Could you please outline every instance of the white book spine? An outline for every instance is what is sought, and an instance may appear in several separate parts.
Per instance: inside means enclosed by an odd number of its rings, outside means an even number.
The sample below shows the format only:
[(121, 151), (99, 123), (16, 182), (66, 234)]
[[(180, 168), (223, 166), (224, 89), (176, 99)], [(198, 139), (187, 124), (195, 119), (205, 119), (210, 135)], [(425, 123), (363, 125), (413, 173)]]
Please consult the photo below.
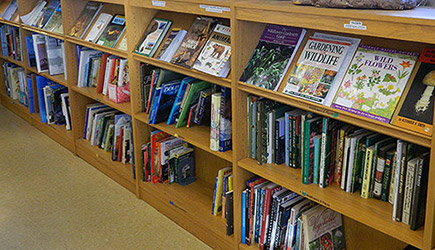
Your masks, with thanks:
[(346, 188), (346, 192), (351, 192), (352, 183), (352, 179), (354, 166), (355, 151), (356, 143), (357, 138), (353, 137), (352, 139), (351, 137), (350, 155), (348, 156), (349, 158), (349, 163), (347, 167), (347, 177)]
[(107, 91), (108, 85), (110, 78), (110, 73), (112, 66), (114, 62), (114, 59), (112, 58), (107, 58), (107, 60), (105, 72), (105, 76), (103, 86), (103, 92), (102, 90), (103, 95), (107, 95)]
[(109, 23), (113, 16), (111, 15), (106, 13), (102, 13), (98, 18), (91, 29), (85, 39), (86, 41), (93, 42), (93, 43), (97, 42), (102, 33)]
[(403, 142), (402, 140), (398, 140), (397, 142), (396, 151), (397, 156), (396, 159), (396, 167), (394, 177), (395, 178), (394, 183), (394, 190), (393, 207), (393, 211), (392, 218), (395, 222), (396, 218), (396, 215), (398, 206), (397, 202), (399, 193), (399, 182), (401, 170), (401, 158), (403, 147)]
[(392, 166), (390, 179), (391, 181), (389, 189), (389, 200), (388, 198), (389, 203), (393, 204), (394, 202), (395, 183), (396, 168), (397, 164), (396, 162), (397, 156), (397, 152), (396, 150), (394, 157), (394, 161), (392, 162)]
[(272, 123), (274, 122), (273, 119), (273, 112), (269, 112), (268, 115), (268, 124), (267, 143), (267, 162), (268, 164), (272, 164), (273, 162), (273, 146), (272, 148), (273, 142), (273, 132), (274, 134)]
[(218, 151), (219, 149), (219, 133), (220, 121), (220, 117), (219, 113), (222, 95), (221, 93), (216, 93), (212, 95), (211, 106), (211, 120), (210, 141), (210, 149), (214, 151)]
[(344, 150), (343, 157), (342, 168), (341, 189), (343, 189), (343, 191), (346, 187), (346, 174), (348, 159), (348, 153), (350, 145), (350, 139), (349, 137), (345, 137)]
[(413, 158), (415, 159), (410, 160), (407, 165), (406, 177), (403, 204), (402, 218), (402, 222), (405, 224), (410, 225), (410, 215), (413, 189), (414, 187), (415, 171), (418, 164), (418, 158)]

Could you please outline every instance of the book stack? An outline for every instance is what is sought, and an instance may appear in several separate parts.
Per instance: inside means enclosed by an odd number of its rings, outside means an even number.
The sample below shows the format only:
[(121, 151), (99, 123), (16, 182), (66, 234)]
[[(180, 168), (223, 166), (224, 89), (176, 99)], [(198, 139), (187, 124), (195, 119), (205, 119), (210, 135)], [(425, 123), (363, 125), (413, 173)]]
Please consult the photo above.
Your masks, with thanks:
[(7, 95), (14, 100), (19, 100), (19, 102), (28, 107), (28, 99), (27, 80), (24, 68), (18, 66), (12, 63), (5, 62), (7, 63), (3, 63), (4, 74), (5, 78), (5, 86), (7, 91)]
[(66, 72), (65, 57), (65, 50), (63, 41), (52, 37), (43, 35), (38, 33), (34, 33), (30, 36), (25, 37), (28, 59), (28, 65), (31, 67), (36, 67), (38, 73), (47, 72), (51, 75), (65, 74), (65, 81), (67, 77), (65, 73)]
[(424, 209), (426, 174), (429, 162), (427, 150), (410, 143), (343, 123), (329, 118), (316, 115), (310, 112), (292, 108), (266, 99), (262, 99), (255, 96), (249, 96), (247, 103), (249, 110), (248, 117), (249, 155), (260, 164), (266, 163), (285, 164), (290, 167), (302, 169), (302, 183), (307, 184), (318, 184), (322, 189), (335, 183), (347, 192), (355, 192), (359, 190), (362, 198), (375, 198), (392, 203), (396, 208), (393, 213), (394, 219), (409, 225), (414, 230), (423, 224), (418, 216)]
[(233, 215), (233, 182), (232, 167), (227, 167), (219, 170), (216, 179), (214, 192), (213, 199), (212, 211), (212, 215), (217, 216), (221, 214), (224, 219), (226, 219), (226, 235), (232, 235), (234, 231)]
[[(71, 130), (71, 114), (70, 110), (68, 89), (65, 87), (45, 78), (41, 76), (36, 76), (36, 84), (38, 99), (38, 103), (34, 103), (30, 102), (31, 105), (36, 105), (33, 108), (35, 112), (39, 111), (42, 123), (61, 125), (65, 125), (67, 130)], [(30, 93), (34, 92), (29, 90), (29, 94)], [(32, 107), (29, 108), (32, 110)]]
[(321, 249), (323, 240), (328, 239), (328, 246), (331, 249), (345, 249), (345, 239), (341, 214), (317, 204), (293, 192), (267, 180), (259, 177), (255, 177), (247, 181), (246, 188), (242, 193), (241, 237), (243, 244), (252, 245), (258, 245), (260, 249)]
[(21, 45), (21, 34), (18, 27), (7, 25), (0, 25), (0, 33), (1, 45), (2, 55), (6, 57), (10, 57), (17, 61), (23, 61), (23, 53)]
[(39, 0), (31, 11), (25, 15), (21, 16), (21, 20), (23, 24), (35, 27), (49, 31), (63, 34), (62, 20), (61, 13), (60, 0), (51, 0), (49, 4), (47, 1)]
[(232, 146), (231, 111), (231, 89), (210, 84), (211, 83), (189, 77), (167, 70), (153, 67), (147, 64), (140, 64), (142, 104), (142, 112), (149, 114), (149, 124), (155, 124), (164, 122), (168, 125), (175, 124), (175, 128), (186, 127), (190, 127), (195, 125), (205, 125), (211, 127), (210, 138), (210, 149), (223, 152), (231, 150)]
[(112, 55), (80, 46), (77, 46), (78, 62), (78, 72), (77, 87), (95, 87), (97, 93), (101, 93), (109, 97), (109, 99), (117, 103), (126, 102), (130, 100), (129, 89), (129, 80), (128, 61), (129, 60)]
[(122, 50), (127, 50), (127, 38), (125, 34), (126, 24), (125, 16), (122, 14), (113, 15), (108, 13), (103, 13), (103, 4), (91, 1), (90, 0), (84, 8), (76, 21), (74, 26), (70, 29), (68, 35), (74, 37), (111, 48), (116, 48)]
[(8, 6), (6, 8), (0, 15), (1, 18), (6, 20), (11, 21), (18, 22), (18, 7), (17, 0), (12, 0)]
[(112, 152), (112, 161), (122, 162), (124, 164), (133, 163), (133, 142), (131, 116), (122, 113), (103, 104), (96, 103), (94, 104), (87, 105), (86, 110), (86, 114), (83, 138), (90, 141), (91, 145), (96, 146), (107, 152)]
[(179, 139), (159, 130), (151, 132), (150, 142), (142, 145), (141, 148), (143, 172), (142, 180), (145, 182), (170, 184), (175, 183), (182, 185), (187, 185), (195, 181), (195, 172), (194, 149), (185, 142)]
[[(134, 52), (142, 55), (152, 57), (156, 56), (157, 59), (179, 65), (188, 68), (192, 68), (205, 73), (224, 78), (228, 76), (230, 69), (231, 43), (230, 36), (231, 31), (229, 26), (223, 24), (225, 21), (207, 17), (197, 17), (188, 31), (176, 27), (171, 30), (168, 36), (164, 39), (172, 24), (171, 20), (155, 18), (150, 23)], [(163, 43), (160, 49), (158, 47)]]

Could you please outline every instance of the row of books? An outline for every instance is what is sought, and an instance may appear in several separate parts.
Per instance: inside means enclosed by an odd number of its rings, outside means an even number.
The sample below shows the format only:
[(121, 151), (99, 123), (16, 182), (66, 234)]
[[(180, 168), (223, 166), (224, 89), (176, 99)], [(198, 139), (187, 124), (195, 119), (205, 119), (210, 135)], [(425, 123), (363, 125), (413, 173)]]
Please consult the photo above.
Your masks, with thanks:
[(142, 179), (145, 182), (160, 183), (170, 184), (175, 183), (182, 185), (187, 185), (195, 181), (195, 166), (194, 149), (188, 144), (180, 139), (159, 130), (151, 132), (150, 142), (143, 144), (141, 147), (143, 174)]
[(299, 28), (268, 24), (265, 29), (239, 81), (287, 94), (296, 97), (335, 108), (382, 122), (390, 123), (428, 135), (432, 135), (432, 124), (433, 108), (432, 85), (435, 74), (435, 49), (424, 49), (418, 61), (418, 53), (377, 47), (361, 44), (361, 39), (317, 32), (311, 36), (305, 38), (307, 30)]
[(23, 24), (35, 27), (46, 30), (52, 32), (59, 33), (63, 33), (62, 19), (61, 8), (60, 0), (51, 0), (49, 4), (47, 1), (39, 0), (34, 7), (30, 12), (20, 17)]
[(233, 211), (233, 183), (232, 166), (219, 169), (216, 179), (213, 198), (212, 215), (217, 216), (221, 214), (226, 221), (226, 235), (232, 235), (234, 231), (234, 224), (233, 220), (234, 216)]
[(47, 72), (51, 75), (65, 74), (65, 81), (67, 77), (66, 71), (65, 52), (64, 42), (62, 40), (41, 34), (37, 33), (32, 33), (32, 35), (25, 37), (26, 44), (28, 57), (28, 63), (30, 67), (36, 67), (39, 73)]
[(24, 68), (18, 66), (12, 63), (7, 62), (2, 64), (4, 71), (5, 81), (4, 81), (7, 92), (7, 94), (11, 99), (15, 100), (19, 100), (20, 103), (27, 107), (28, 105), (28, 100), (27, 77)]
[(228, 76), (230, 69), (231, 43), (230, 35), (231, 31), (229, 27), (224, 20), (207, 17), (197, 17), (188, 31), (184, 30), (180, 27), (175, 27), (167, 34), (172, 25), (172, 21), (166, 19), (154, 18), (149, 25), (142, 38), (137, 45), (135, 52), (139, 54), (151, 57), (157, 55), (156, 58), (163, 61), (170, 62), (188, 68), (192, 68), (215, 76), (224, 78)]
[(107, 152), (112, 152), (112, 161), (122, 162), (124, 164), (133, 163), (133, 141), (131, 116), (124, 114), (105, 105), (100, 103), (96, 103), (87, 105), (83, 138), (89, 141), (92, 146), (96, 146)]
[(103, 4), (91, 1), (86, 4), (86, 5), (77, 19), (74, 26), (69, 31), (67, 35), (105, 46), (122, 50), (127, 50), (127, 37), (125, 33), (126, 25), (125, 16), (121, 14), (113, 15), (112, 14), (103, 12)]
[(21, 34), (18, 27), (16, 27), (8, 25), (0, 25), (0, 35), (1, 43), (2, 55), (6, 57), (11, 57), (15, 60), (18, 61), (23, 61), (23, 55), (21, 43)]
[(363, 129), (328, 118), (316, 115), (310, 112), (297, 109), (255, 96), (248, 96), (248, 133), (249, 155), (257, 160), (259, 164), (266, 163), (284, 164), (294, 168), (302, 168), (302, 183), (307, 184), (318, 184), (322, 189), (334, 182), (347, 192), (355, 192), (360, 189), (362, 199), (372, 197), (390, 202), (395, 207), (393, 219), (411, 225), (411, 229), (415, 230), (422, 225), (419, 213), (424, 213), (425, 187), (427, 180), (427, 172), (429, 161), (427, 149), (374, 132)]
[(295, 193), (265, 179), (257, 177), (247, 181), (246, 189), (242, 193), (242, 197), (241, 236), (243, 244), (252, 245), (257, 244), (260, 249), (320, 249), (324, 248), (333, 249), (345, 249), (345, 239), (341, 214), (317, 204)]
[(215, 151), (219, 151), (224, 152), (232, 149), (231, 110), (231, 89), (222, 87), (190, 77), (185, 76), (171, 71), (154, 67), (147, 64), (140, 64), (141, 80), (142, 106), (142, 111), (149, 114), (149, 124), (155, 124), (164, 122), (168, 125), (175, 124), (176, 129), (185, 126), (190, 127), (194, 125), (205, 125), (211, 127), (210, 138), (210, 148)]
[(128, 61), (129, 60), (122, 58), (85, 47), (81, 46), (77, 46), (78, 72), (77, 87), (95, 87), (97, 93), (101, 93), (109, 97), (109, 99), (117, 103), (126, 102), (130, 100), (129, 87), (129, 80)]

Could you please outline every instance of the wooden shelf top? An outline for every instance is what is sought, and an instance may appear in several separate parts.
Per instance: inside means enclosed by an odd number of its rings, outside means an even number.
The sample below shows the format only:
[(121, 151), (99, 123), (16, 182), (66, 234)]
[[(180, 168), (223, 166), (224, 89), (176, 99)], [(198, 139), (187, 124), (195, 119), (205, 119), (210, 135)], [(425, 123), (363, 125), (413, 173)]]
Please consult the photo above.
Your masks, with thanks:
[(28, 70), (31, 71), (31, 72), (44, 77), (55, 82), (60, 84), (66, 87), (68, 87), (67, 81), (65, 79), (65, 75), (63, 74), (55, 75), (51, 75), (47, 72), (42, 72), (40, 73), (38, 72), (36, 67), (27, 67)]
[(193, 69), (189, 69), (175, 64), (170, 63), (153, 58), (133, 53), (133, 58), (138, 61), (150, 64), (151, 65), (176, 72), (184, 75), (193, 77), (197, 79), (209, 82), (218, 85), (229, 88), (231, 88), (231, 80), (228, 78), (221, 78), (210, 75)]
[[(185, 141), (201, 149), (219, 157), (227, 161), (232, 162), (232, 150), (224, 152), (216, 151), (211, 150), (209, 146), (210, 144), (210, 127), (204, 126), (197, 126), (189, 127), (175, 128), (175, 125), (167, 125), (165, 122), (157, 124), (149, 124), (151, 126), (172, 135)], [(148, 119), (148, 115), (144, 113), (138, 113), (134, 115), (136, 119), (144, 123), (148, 124)]]
[(144, 0), (130, 0), (130, 5), (134, 7), (139, 7), (152, 9), (156, 9), (174, 12), (188, 13), (191, 14), (210, 16), (224, 18), (230, 18), (230, 5), (229, 1), (209, 0), (202, 1), (200, 0), (170, 0), (166, 1)]
[(92, 0), (96, 2), (107, 3), (111, 4), (124, 5), (124, 0)]
[(29, 30), (27, 31), (38, 33), (43, 35), (52, 37), (57, 39), (64, 40), (64, 35), (62, 34), (46, 31), (46, 30), (35, 27), (22, 24), (21, 27), (25, 30)]
[(336, 185), (329, 186), (323, 189), (314, 184), (308, 185), (302, 184), (301, 169), (295, 169), (282, 165), (268, 164), (258, 165), (254, 159), (247, 158), (239, 161), (238, 165), (244, 169), (249, 171), (266, 179), (272, 180), (277, 184), (306, 197), (324, 206), (332, 209), (348, 217), (414, 246), (419, 248), (423, 248), (423, 236), (424, 232), (423, 228), (416, 231), (410, 230), (408, 225), (398, 222), (392, 221), (392, 204), (374, 199), (365, 199), (361, 198), (359, 192), (351, 193), (346, 192)]
[(66, 35), (65, 36), (65, 40), (69, 42), (74, 43), (78, 45), (84, 46), (92, 49), (104, 52), (110, 54), (118, 56), (123, 58), (127, 58), (127, 52), (125, 51), (100, 45), (80, 39)]
[(400, 139), (426, 147), (431, 147), (431, 137), (386, 123), (370, 119), (354, 114), (305, 100), (278, 92), (254, 86), (243, 82), (239, 82), (239, 89), (248, 93), (260, 96), (298, 108), (316, 113), (326, 117), (329, 117), (353, 125)]
[(234, 237), (226, 236), (225, 220), (220, 216), (212, 216), (211, 211), (212, 207), (214, 190), (213, 185), (207, 183), (201, 180), (198, 180), (188, 185), (184, 186), (175, 183), (173, 184), (163, 184), (159, 183), (155, 184), (140, 181), (140, 186), (141, 192), (147, 192), (171, 209), (173, 209), (182, 214), (185, 219), (196, 226), (207, 228), (209, 236), (221, 241), (224, 245), (221, 245), (222, 249), (231, 249), (233, 245)]
[(5, 60), (15, 64), (19, 66), (24, 68), (26, 67), (24, 63), (25, 62), (19, 61), (18, 61), (12, 58), (13, 57), (9, 57), (1, 55), (0, 54), (0, 58), (4, 59)]
[(17, 27), (20, 27), (21, 25), (21, 23), (17, 23), (12, 21), (10, 21), (0, 18), (0, 23), (1, 23)]
[(113, 102), (106, 96), (102, 94), (100, 94), (96, 92), (96, 88), (80, 88), (76, 86), (71, 86), (70, 88), (74, 91), (79, 93), (106, 105), (118, 110), (129, 115), (131, 115), (131, 109), (130, 102), (118, 103)]
[[(429, 43), (435, 43), (435, 37), (431, 35), (435, 29), (435, 8), (421, 7), (410, 10), (397, 11), (391, 10), (349, 9), (327, 8), (321, 8), (310, 6), (295, 5), (289, 1), (288, 2), (276, 1), (263, 1), (255, 0), (253, 1), (243, 1), (235, 3), (236, 11), (236, 18), (241, 20), (288, 25), (299, 27), (339, 32), (405, 40)], [(344, 28), (344, 24), (348, 24), (350, 21), (357, 21), (361, 22), (365, 29), (354, 29)]]

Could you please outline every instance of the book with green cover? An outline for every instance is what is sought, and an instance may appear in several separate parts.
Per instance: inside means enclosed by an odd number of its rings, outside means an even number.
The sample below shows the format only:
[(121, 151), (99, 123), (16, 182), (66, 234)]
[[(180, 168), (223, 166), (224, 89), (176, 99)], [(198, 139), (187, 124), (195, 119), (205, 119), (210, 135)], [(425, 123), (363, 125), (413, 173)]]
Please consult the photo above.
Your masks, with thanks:
[(123, 34), (125, 30), (126, 24), (125, 26), (126, 21), (124, 16), (122, 15), (115, 15), (109, 24), (105, 29), (97, 42), (97, 44), (113, 48)]
[(185, 102), (182, 110), (180, 110), (179, 116), (176, 124), (176, 128), (179, 128), (187, 125), (187, 120), (189, 112), (191, 105), (195, 103), (194, 102), (198, 100), (200, 92), (211, 87), (211, 83), (203, 81), (200, 81), (196, 82), (192, 82), (188, 93), (187, 94)]
[(321, 135), (322, 123), (323, 122), (322, 117), (315, 117), (304, 121), (303, 125), (304, 129), (303, 142), (303, 159), (302, 170), (303, 176), (302, 176), (304, 184), (309, 184), (313, 183), (314, 171), (313, 172), (314, 164), (314, 143), (312, 137), (317, 135)]

